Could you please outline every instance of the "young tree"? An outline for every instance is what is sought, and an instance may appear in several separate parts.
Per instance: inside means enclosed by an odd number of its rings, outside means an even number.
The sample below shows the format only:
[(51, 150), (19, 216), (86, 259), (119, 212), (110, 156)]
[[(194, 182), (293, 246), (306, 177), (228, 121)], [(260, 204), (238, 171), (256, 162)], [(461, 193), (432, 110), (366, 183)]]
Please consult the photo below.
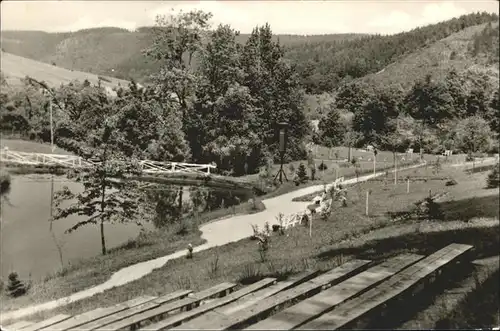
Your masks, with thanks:
[(394, 181), (396, 185), (398, 178), (397, 169), (397, 152), (401, 147), (407, 137), (406, 132), (403, 127), (399, 125), (399, 118), (389, 120), (388, 125), (389, 131), (378, 137), (378, 139), (380, 142), (380, 148), (387, 150), (392, 151), (393, 155), (394, 173)]
[[(89, 132), (88, 145), (81, 148), (87, 152), (83, 156), (87, 159), (96, 160), (96, 164), (89, 168), (75, 170), (69, 177), (82, 184), (84, 189), (82, 193), (72, 193), (67, 186), (57, 193), (55, 198), (57, 210), (54, 219), (63, 219), (71, 215), (81, 215), (86, 216), (85, 220), (80, 221), (66, 231), (71, 232), (83, 226), (90, 224), (99, 225), (101, 242), (101, 249), (104, 256), (107, 252), (104, 228), (104, 223), (117, 222), (137, 221), (140, 201), (141, 196), (137, 194), (137, 184), (129, 177), (140, 174), (138, 165), (121, 157), (114, 147), (120, 138), (116, 133), (116, 122), (111, 118), (93, 132)], [(77, 200), (67, 206), (63, 206), (64, 200)]]
[(351, 158), (351, 151), (352, 147), (356, 146), (362, 139), (362, 134), (356, 131), (349, 127), (346, 132), (344, 136), (344, 145), (349, 148), (348, 149), (348, 156), (347, 158), (350, 162)]
[(342, 122), (339, 112), (332, 105), (325, 116), (320, 120), (319, 125), (320, 135), (320, 139), (323, 144), (328, 147), (333, 147), (337, 146), (343, 141), (344, 135), (346, 131), (345, 127)]

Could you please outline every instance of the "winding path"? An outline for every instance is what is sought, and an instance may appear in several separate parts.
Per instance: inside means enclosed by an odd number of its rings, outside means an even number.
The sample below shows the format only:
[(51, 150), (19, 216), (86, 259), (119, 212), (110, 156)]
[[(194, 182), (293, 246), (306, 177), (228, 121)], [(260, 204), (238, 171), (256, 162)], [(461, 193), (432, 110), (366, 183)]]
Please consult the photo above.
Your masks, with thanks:
[[(262, 228), (267, 220), (272, 223), (280, 212), (291, 214), (303, 211), (310, 202), (295, 202), (291, 199), (323, 190), (323, 185), (315, 185), (262, 201), (266, 207), (264, 211), (255, 214), (234, 216), (206, 224), (200, 227), (202, 238), (206, 239), (206, 243), (194, 248), (194, 253), (217, 246), (220, 246), (246, 238), (253, 234), (251, 224), (255, 224)], [(183, 250), (169, 255), (136, 264), (122, 269), (113, 274), (106, 282), (91, 288), (78, 292), (66, 297), (36, 305), (29, 306), (15, 311), (2, 313), (1, 319), (5, 321), (22, 318), (39, 312), (53, 309), (95, 295), (111, 288), (120, 286), (138, 279), (150, 273), (155, 269), (162, 267), (167, 261), (184, 256), (187, 252)], [(360, 182), (385, 174), (386, 171), (359, 177)], [(356, 182), (356, 178), (344, 180), (343, 184), (352, 184)], [(418, 164), (400, 170), (415, 168), (422, 165)], [(332, 187), (330, 183), (327, 188)]]

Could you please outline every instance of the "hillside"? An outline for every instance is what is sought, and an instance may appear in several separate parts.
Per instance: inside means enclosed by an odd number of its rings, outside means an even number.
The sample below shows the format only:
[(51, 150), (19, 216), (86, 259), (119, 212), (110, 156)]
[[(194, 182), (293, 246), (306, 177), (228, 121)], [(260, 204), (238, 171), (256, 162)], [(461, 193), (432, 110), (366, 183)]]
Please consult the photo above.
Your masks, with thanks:
[[(289, 35), (274, 35), (275, 40), (279, 40), (285, 51), (285, 57), (296, 64), (296, 71), (300, 74), (302, 84), (308, 93), (315, 94), (333, 91), (345, 82), (375, 73), (413, 53), (418, 52), (451, 35), (469, 27), (498, 20), (498, 15), (487, 13), (473, 13), (446, 21), (391, 35), (336, 34), (307, 36)], [(151, 27), (142, 27), (133, 32), (118, 28), (99, 28), (83, 30), (71, 33), (49, 33), (38, 31), (2, 31), (1, 42), (3, 51), (69, 69), (77, 70), (129, 80), (133, 79), (142, 83), (147, 82), (148, 76), (157, 70), (159, 65), (142, 55), (141, 51), (150, 45), (152, 41)], [(248, 34), (237, 35), (237, 42), (244, 43), (248, 38)]]
[[(39, 31), (2, 31), (1, 40), (2, 51), (54, 65), (64, 68), (83, 71), (100, 75), (105, 75), (125, 79), (133, 79), (139, 82), (145, 82), (150, 74), (158, 69), (158, 64), (144, 57), (141, 52), (152, 43), (151, 28), (144, 27), (132, 32), (117, 28), (100, 28), (83, 30), (72, 33), (50, 33)], [(303, 36), (295, 35), (277, 35), (273, 37), (286, 47), (291, 48), (301, 45), (322, 42), (332, 42), (362, 38), (365, 35), (349, 34)], [(240, 34), (237, 42), (244, 43), (248, 38), (249, 34)]]
[[(498, 21), (491, 24), (483, 24), (470, 27), (462, 30), (436, 42), (407, 55), (386, 67), (379, 72), (362, 77), (358, 81), (374, 87), (382, 88), (393, 87), (399, 87), (405, 90), (409, 89), (415, 81), (423, 79), (430, 74), (437, 80), (442, 80), (452, 70), (463, 73), (467, 72), (474, 76), (486, 74), (494, 83), (498, 84), (499, 75), (498, 42), (499, 25)], [(481, 40), (484, 40), (486, 47), (481, 47)]]
[[(61, 84), (66, 84), (74, 80), (84, 81), (86, 79), (93, 84), (98, 84), (99, 79), (97, 75), (84, 72), (65, 69), (60, 67), (18, 56), (3, 52), (1, 54), (1, 71), (9, 85), (17, 85), (22, 84), (21, 80), (27, 76), (34, 78), (40, 81), (44, 81), (50, 86), (58, 86)], [(109, 77), (102, 77), (107, 80), (101, 80), (101, 85), (111, 89), (120, 85), (127, 86), (129, 82)]]

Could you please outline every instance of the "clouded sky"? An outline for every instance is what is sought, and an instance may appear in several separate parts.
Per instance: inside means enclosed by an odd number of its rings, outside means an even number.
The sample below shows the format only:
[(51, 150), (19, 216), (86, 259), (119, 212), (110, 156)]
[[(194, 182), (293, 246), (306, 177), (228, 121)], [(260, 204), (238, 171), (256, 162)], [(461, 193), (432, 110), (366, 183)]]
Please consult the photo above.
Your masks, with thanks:
[(483, 11), (499, 13), (499, 5), (497, 1), (476, 0), (468, 1), (365, 1), (361, 0), (339, 1), (335, 0), (323, 1), (302, 0), (290, 1), (217, 1), (210, 0), (198, 1), (29, 1), (7, 0), (1, 2), (1, 30), (12, 30), (74, 31), (85, 28), (111, 26), (122, 27), (131, 30), (141, 26), (153, 25), (156, 15), (169, 13), (181, 10), (186, 11), (196, 8), (212, 12), (214, 16), (212, 24), (225, 23), (244, 33), (250, 32), (254, 26), (269, 22), (274, 33), (286, 34), (361, 33), (395, 33), (409, 30), (418, 26), (435, 23), (472, 12)]

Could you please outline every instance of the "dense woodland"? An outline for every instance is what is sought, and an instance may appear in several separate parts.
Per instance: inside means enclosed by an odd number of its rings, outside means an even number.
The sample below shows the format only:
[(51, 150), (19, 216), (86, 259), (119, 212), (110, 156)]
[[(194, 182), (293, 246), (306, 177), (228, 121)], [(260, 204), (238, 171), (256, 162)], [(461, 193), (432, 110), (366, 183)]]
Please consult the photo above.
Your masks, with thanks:
[[(410, 90), (391, 88), (380, 90), (353, 79), (381, 69), (395, 59), (471, 25), (498, 20), (496, 16), (488, 14), (474, 14), (392, 36), (368, 36), (359, 39), (327, 42), (320, 40), (299, 42), (285, 46), (274, 37), (270, 25), (258, 27), (242, 43), (238, 32), (225, 24), (209, 30), (210, 14), (196, 11), (173, 17), (159, 17), (155, 28), (147, 28), (150, 42), (139, 55), (159, 69), (150, 75), (146, 87), (140, 88), (132, 81), (129, 86), (118, 89), (115, 97), (108, 95), (105, 90), (86, 81), (50, 88), (27, 77), (22, 87), (7, 86), (2, 76), (1, 107), (1, 129), (4, 134), (18, 134), (34, 140), (50, 141), (49, 106), (54, 110), (55, 144), (85, 158), (100, 160), (103, 164), (92, 173), (73, 175), (87, 186), (87, 195), (77, 197), (82, 207), (98, 194), (99, 185), (124, 191), (124, 196), (111, 196), (99, 207), (93, 206), (91, 219), (96, 222), (95, 214), (109, 222), (112, 217), (133, 218), (139, 205), (125, 202), (134, 200), (128, 195), (134, 190), (112, 181), (106, 177), (125, 177), (136, 170), (134, 160), (141, 159), (214, 163), (221, 174), (237, 176), (266, 171), (271, 163), (277, 160), (277, 123), (284, 121), (289, 123), (286, 160), (304, 160), (307, 156), (305, 144), (312, 141), (329, 146), (370, 146), (395, 152), (411, 147), (416, 151), (436, 153), (449, 149), (474, 155), (479, 153), (498, 152), (499, 117), (498, 80), (480, 73), (450, 71), (444, 80), (437, 80), (430, 76), (413, 82)], [(471, 60), (486, 56), (489, 64), (498, 66), (498, 25), (487, 24), (470, 42), (468, 53)], [(319, 132), (314, 132), (306, 116), (306, 92), (322, 92), (337, 89), (335, 95), (322, 102), (315, 111), (320, 115)], [(153, 193), (148, 197), (156, 202), (157, 219), (181, 213), (171, 206), (178, 199), (178, 191), (166, 190)], [(193, 192), (193, 199), (213, 200), (205, 206), (231, 202), (231, 198), (223, 194), (200, 197), (200, 192)], [(60, 218), (82, 210), (89, 213), (89, 209), (61, 210)], [(71, 192), (61, 192), (60, 198), (76, 198)], [(112, 163), (117, 159), (128, 160), (125, 166)], [(121, 213), (113, 214), (106, 210), (116, 210), (119, 204)]]

